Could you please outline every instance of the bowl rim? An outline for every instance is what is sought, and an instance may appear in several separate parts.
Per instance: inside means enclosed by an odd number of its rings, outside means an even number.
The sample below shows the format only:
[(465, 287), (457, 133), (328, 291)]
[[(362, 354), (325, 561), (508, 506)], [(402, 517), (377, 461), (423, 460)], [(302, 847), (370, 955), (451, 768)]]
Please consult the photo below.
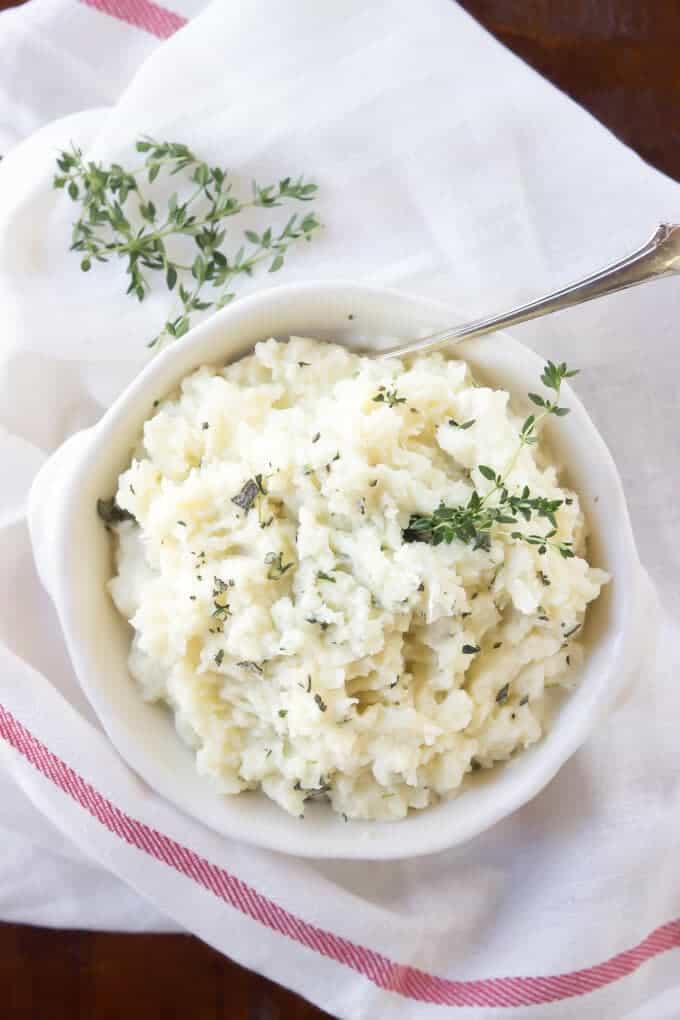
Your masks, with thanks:
[[(110, 701), (104, 697), (97, 651), (101, 636), (86, 632), (81, 623), (74, 571), (69, 552), (77, 518), (79, 494), (101, 460), (106, 458), (117, 432), (141, 400), (150, 408), (150, 392), (159, 393), (165, 380), (179, 373), (179, 378), (208, 361), (204, 351), (214, 344), (213, 360), (220, 357), (220, 345), (229, 346), (228, 336), (267, 307), (274, 313), (288, 302), (343, 300), (385, 302), (418, 308), (431, 320), (452, 321), (450, 309), (442, 303), (352, 281), (338, 280), (287, 284), (257, 292), (214, 314), (149, 362), (110, 406), (96, 425), (69, 441), (71, 462), (61, 479), (60, 503), (51, 528), (54, 557), (47, 585), (55, 603), (78, 680), (111, 741), (128, 765), (162, 798), (222, 835), (298, 856), (349, 859), (399, 859), (437, 852), (469, 840), (525, 804), (541, 791), (586, 738), (603, 710), (615, 696), (630, 666), (630, 635), (633, 629), (640, 568), (621, 482), (609, 450), (573, 390), (567, 391), (571, 410), (589, 430), (589, 440), (607, 471), (608, 494), (621, 550), (621, 562), (617, 564), (617, 587), (621, 603), (621, 622), (607, 658), (607, 682), (601, 681), (590, 697), (589, 711), (571, 712), (570, 725), (548, 732), (540, 742), (541, 753), (531, 759), (536, 767), (516, 770), (510, 797), (487, 798), (476, 813), (469, 810), (461, 825), (447, 828), (442, 815), (439, 826), (422, 825), (423, 837), (419, 838), (417, 824), (395, 823), (353, 822), (345, 839), (331, 833), (326, 840), (310, 839), (304, 825), (275, 806), (291, 822), (290, 838), (282, 840), (280, 832), (252, 831), (245, 825), (218, 824), (174, 790), (161, 763), (151, 764), (110, 711)], [(539, 356), (507, 334), (494, 334), (493, 342), (501, 340), (505, 348), (543, 364)], [(32, 532), (41, 528), (35, 485), (32, 491), (29, 512)], [(370, 827), (372, 834), (359, 837), (351, 832), (355, 826)], [(424, 820), (437, 809), (429, 808), (410, 817)], [(480, 340), (459, 346), (463, 357)], [(515, 761), (523, 760), (530, 752), (524, 752)], [(445, 805), (461, 803), (456, 797)], [(196, 775), (197, 781), (206, 785), (206, 780)]]

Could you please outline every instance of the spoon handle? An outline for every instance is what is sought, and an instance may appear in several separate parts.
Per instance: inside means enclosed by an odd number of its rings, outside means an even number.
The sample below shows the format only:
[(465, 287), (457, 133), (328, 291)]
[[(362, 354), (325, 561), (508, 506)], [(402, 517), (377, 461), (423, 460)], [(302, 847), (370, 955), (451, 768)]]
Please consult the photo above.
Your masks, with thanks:
[(680, 225), (662, 224), (645, 244), (628, 256), (581, 280), (505, 313), (482, 319), (457, 327), (448, 329), (378, 353), (377, 358), (395, 357), (437, 348), (452, 342), (457, 343), (543, 316), (643, 283), (649, 280), (680, 272)]

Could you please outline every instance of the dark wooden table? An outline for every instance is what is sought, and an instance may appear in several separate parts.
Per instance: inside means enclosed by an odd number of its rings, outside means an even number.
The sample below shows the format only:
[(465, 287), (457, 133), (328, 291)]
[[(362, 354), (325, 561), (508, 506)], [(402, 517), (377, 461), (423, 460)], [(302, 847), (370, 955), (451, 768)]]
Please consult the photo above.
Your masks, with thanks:
[[(153, 1020), (218, 1020), (321, 1020), (325, 1014), (287, 991), (229, 961), (191, 936), (122, 935), (42, 930), (13, 925), (0, 925), (0, 1014), (7, 1020), (135, 1020), (138, 1016)], [(677, 69), (680, 40), (680, 4), (675, 0), (502, 0), (464, 0), (461, 5), (510, 48), (582, 104), (653, 165), (680, 180), (680, 74)], [(18, 4), (22, 0), (0, 0), (0, 9)]]

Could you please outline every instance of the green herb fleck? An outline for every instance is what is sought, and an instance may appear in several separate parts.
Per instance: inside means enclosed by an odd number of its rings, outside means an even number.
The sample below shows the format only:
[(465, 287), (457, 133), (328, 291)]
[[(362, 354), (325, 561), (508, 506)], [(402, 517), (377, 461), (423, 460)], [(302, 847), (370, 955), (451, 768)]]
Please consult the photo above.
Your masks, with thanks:
[(243, 660), (236, 663), (239, 668), (250, 671), (258, 675), (262, 675), (264, 671), (262, 665), (254, 661), (248, 660)]
[(266, 490), (264, 487), (261, 473), (252, 478), (247, 480), (237, 495), (232, 497), (231, 501), (242, 509), (247, 513), (251, 509), (259, 495), (266, 495)]
[(328, 622), (319, 620), (315, 617), (307, 617), (305, 621), (311, 624), (319, 625), (322, 631), (326, 631), (330, 625)]
[(406, 398), (398, 395), (395, 385), (388, 389), (384, 386), (380, 386), (376, 395), (372, 398), (373, 402), (387, 403), (389, 407), (393, 408), (406, 402)]
[(270, 552), (265, 557), (265, 564), (268, 565), (267, 578), (271, 580), (278, 580), (283, 577), (286, 572), (293, 567), (294, 563), (292, 561), (287, 563), (283, 563), (283, 556), (281, 552), (276, 553)]
[(462, 423), (458, 423), (454, 418), (450, 418), (448, 422), (449, 426), (455, 427), (461, 430), (466, 430), (476, 423), (476, 419), (471, 419), (466, 421)]
[(215, 576), (213, 583), (213, 590), (212, 594), (213, 600), (213, 609), (212, 616), (223, 622), (226, 619), (231, 615), (231, 611), (228, 600), (228, 589), (234, 585), (226, 582)]
[(496, 696), (496, 702), (500, 704), (504, 703), (508, 700), (509, 690), (509, 683), (507, 683), (501, 687)]
[(317, 571), (316, 577), (318, 581), (319, 580), (326, 581), (332, 583), (336, 583), (336, 579), (322, 571)]

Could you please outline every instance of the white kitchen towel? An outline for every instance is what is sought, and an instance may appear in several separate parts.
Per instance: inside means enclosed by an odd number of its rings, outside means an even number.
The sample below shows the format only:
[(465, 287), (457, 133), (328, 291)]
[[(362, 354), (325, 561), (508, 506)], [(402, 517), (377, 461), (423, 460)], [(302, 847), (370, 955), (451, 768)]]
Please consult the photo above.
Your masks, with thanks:
[[(279, 280), (353, 277), (447, 300), (463, 318), (527, 298), (620, 255), (680, 210), (679, 186), (647, 167), (597, 123), (490, 39), (470, 18), (448, 0), (290, 0), (216, 3), (152, 54), (114, 106), (49, 126), (12, 152), (0, 168), (0, 411), (3, 463), (0, 542), (4, 579), (0, 600), (0, 753), (12, 778), (59, 834), (58, 853), (71, 846), (133, 889), (161, 915), (201, 936), (235, 959), (299, 991), (337, 1016), (350, 1018), (456, 1016), (675, 1018), (680, 1012), (680, 874), (680, 749), (677, 738), (680, 691), (678, 488), (680, 480), (677, 321), (680, 291), (672, 278), (523, 328), (517, 334), (541, 352), (582, 366), (577, 386), (615, 455), (626, 487), (639, 547), (659, 596), (649, 598), (645, 668), (605, 724), (534, 802), (467, 846), (422, 860), (382, 865), (302, 861), (238, 846), (193, 823), (145, 788), (108, 745), (69, 670), (49, 606), (34, 576), (23, 517), (28, 484), (45, 457), (71, 432), (90, 422), (141, 362), (164, 305), (161, 293), (141, 306), (122, 296), (118, 271), (101, 266), (83, 278), (67, 248), (72, 207), (49, 187), (55, 151), (72, 139), (98, 158), (131, 159), (131, 141), (142, 132), (183, 141), (243, 176), (306, 173), (319, 182), (324, 236), (291, 258)], [(16, 811), (6, 824), (51, 848), (52, 829)], [(74, 918), (86, 893), (73, 872)]]

